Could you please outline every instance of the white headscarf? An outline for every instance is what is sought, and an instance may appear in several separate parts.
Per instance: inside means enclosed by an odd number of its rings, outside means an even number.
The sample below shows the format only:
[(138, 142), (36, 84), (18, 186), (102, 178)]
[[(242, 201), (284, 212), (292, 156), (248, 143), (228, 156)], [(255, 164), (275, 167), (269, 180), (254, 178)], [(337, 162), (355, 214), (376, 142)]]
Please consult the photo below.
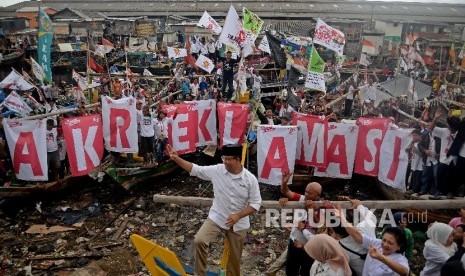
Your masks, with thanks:
[(427, 235), (429, 239), (425, 244), (432, 243), (436, 245), (440, 248), (444, 250), (449, 256), (451, 256), (455, 253), (456, 249), (455, 244), (453, 243), (449, 246), (445, 245), (450, 235), (452, 234), (453, 228), (446, 224), (437, 222), (434, 222), (431, 227), (427, 230)]

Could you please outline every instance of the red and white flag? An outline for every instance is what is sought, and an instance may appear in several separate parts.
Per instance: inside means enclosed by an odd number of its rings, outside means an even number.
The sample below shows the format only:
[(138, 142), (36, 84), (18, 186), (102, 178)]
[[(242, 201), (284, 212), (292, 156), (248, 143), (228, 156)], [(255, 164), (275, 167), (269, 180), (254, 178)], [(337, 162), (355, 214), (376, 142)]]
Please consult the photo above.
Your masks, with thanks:
[(137, 115), (136, 106), (136, 100), (132, 97), (128, 97), (116, 100), (114, 100), (107, 96), (102, 96), (102, 110), (103, 132), (105, 143), (105, 149), (116, 152), (125, 152), (134, 153), (138, 151)]
[(15, 70), (12, 70), (10, 74), (4, 79), (0, 82), (0, 88), (6, 88), (14, 90), (23, 90), (23, 91), (32, 89), (35, 87), (34, 86), (24, 79), (24, 77)]
[(98, 45), (94, 52), (94, 54), (98, 55), (102, 57), (105, 57), (107, 53), (114, 49), (114, 45), (108, 40), (102, 37), (102, 45)]
[(220, 149), (225, 145), (234, 145), (241, 146), (243, 143), (245, 138), (246, 130), (247, 119), (249, 111), (249, 104), (243, 104), (227, 103), (219, 102), (217, 106), (219, 125), (219, 133)]
[(358, 125), (353, 124), (336, 123), (332, 122), (328, 124), (328, 147), (327, 152), (328, 164), (327, 168), (316, 168), (313, 175), (320, 177), (326, 177), (347, 179), (351, 179), (354, 166), (356, 147), (358, 132)]
[(26, 102), (14, 91), (13, 91), (3, 100), (2, 105), (6, 107), (10, 110), (15, 112), (23, 116), (27, 116), (32, 110)]
[(345, 43), (345, 35), (341, 31), (334, 28), (328, 25), (322, 20), (318, 18), (314, 33), (313, 42), (320, 45), (324, 46), (336, 52), (339, 56), (343, 55), (343, 51)]
[(430, 57), (433, 57), (436, 51), (428, 47), (425, 52), (426, 55)]
[(326, 153), (328, 138), (328, 122), (325, 117), (294, 113), (293, 124), (299, 127), (298, 131), (296, 153), (296, 163), (302, 165), (327, 168), (327, 157)]
[(420, 54), (419, 54), (417, 50), (414, 49), (414, 47), (410, 47), (408, 53), (407, 57), (412, 60), (418, 61), (419, 62), (424, 65), (425, 63), (423, 59)]
[(380, 147), (385, 134), (390, 123), (390, 119), (384, 118), (366, 118), (362, 117), (357, 120), (357, 124), (359, 125), (359, 130), (357, 142), (355, 162), (354, 172), (360, 174), (372, 176), (377, 176), (378, 174), (379, 161)]
[(196, 151), (196, 145), (198, 141), (198, 112), (194, 111), (193, 104), (176, 104), (163, 106), (163, 110), (167, 113), (168, 127), (168, 143), (180, 154), (192, 153)]
[(71, 172), (73, 176), (87, 175), (96, 167), (100, 165), (104, 150), (102, 126), (102, 120), (100, 115), (90, 115), (63, 119), (62, 124), (63, 131)]
[(10, 153), (12, 160), (15, 174), (18, 179), (29, 181), (48, 181), (48, 176), (47, 149), (46, 142), (46, 126), (45, 119), (41, 120), (16, 120), (4, 119), (3, 123)]
[(199, 101), (187, 101), (183, 103), (188, 104), (188, 109), (192, 111), (195, 115), (197, 117), (196, 121), (198, 122), (198, 133), (197, 137), (196, 146), (217, 145), (217, 131), (216, 124), (217, 126), (216, 109), (216, 100), (201, 100)]
[(363, 38), (362, 53), (365, 53), (369, 55), (376, 55), (377, 50), (376, 48), (376, 44), (374, 42), (367, 39)]
[(259, 182), (261, 182), (273, 185), (280, 185), (283, 173), (287, 171), (293, 171), (295, 163), (295, 158), (297, 138), (297, 126), (285, 126), (263, 125), (259, 125), (257, 131), (257, 143), (258, 147), (257, 151), (258, 177)]
[(203, 27), (210, 31), (211, 31), (217, 35), (218, 35), (221, 33), (222, 29), (222, 27), (210, 16), (207, 11), (204, 11), (204, 13), (197, 24), (197, 26)]
[(408, 163), (408, 156), (406, 150), (412, 140), (410, 133), (411, 133), (412, 129), (403, 129), (396, 127), (390, 127), (385, 134), (381, 147), (379, 166), (378, 179), (384, 183), (395, 188), (403, 190), (406, 190), (405, 182), (406, 170)]
[(214, 69), (214, 62), (210, 59), (203, 55), (199, 55), (199, 56), (195, 64), (197, 66), (205, 71), (209, 73)]
[(405, 44), (410, 45), (408, 46), (413, 46), (415, 39), (413, 35), (411, 34), (407, 34), (405, 38)]
[(77, 86), (81, 91), (85, 91), (87, 87), (86, 85), (86, 81), (84, 77), (83, 77), (77, 72), (73, 69), (72, 72), (72, 76), (73, 80), (75, 80), (77, 84)]

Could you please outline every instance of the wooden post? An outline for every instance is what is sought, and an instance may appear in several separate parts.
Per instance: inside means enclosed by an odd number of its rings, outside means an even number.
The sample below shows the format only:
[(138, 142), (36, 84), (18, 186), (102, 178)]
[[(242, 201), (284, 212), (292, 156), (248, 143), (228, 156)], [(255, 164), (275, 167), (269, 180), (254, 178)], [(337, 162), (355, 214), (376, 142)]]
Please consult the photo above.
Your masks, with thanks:
[[(459, 209), (465, 207), (465, 200), (461, 199), (453, 199), (449, 200), (376, 200), (360, 201), (364, 206), (371, 209), (451, 209)], [(155, 203), (164, 203), (162, 204), (172, 203), (183, 206), (202, 207), (210, 207), (214, 199), (211, 198), (176, 196), (171, 196), (155, 194), (153, 198)], [(288, 202), (285, 207), (282, 207), (278, 201), (270, 201), (266, 200), (262, 202), (261, 209), (301, 209), (305, 208), (305, 203), (293, 201)], [(352, 209), (352, 204), (348, 201), (329, 201), (333, 204), (341, 205), (342, 208), (347, 209)], [(316, 202), (318, 206), (322, 206), (322, 201)]]

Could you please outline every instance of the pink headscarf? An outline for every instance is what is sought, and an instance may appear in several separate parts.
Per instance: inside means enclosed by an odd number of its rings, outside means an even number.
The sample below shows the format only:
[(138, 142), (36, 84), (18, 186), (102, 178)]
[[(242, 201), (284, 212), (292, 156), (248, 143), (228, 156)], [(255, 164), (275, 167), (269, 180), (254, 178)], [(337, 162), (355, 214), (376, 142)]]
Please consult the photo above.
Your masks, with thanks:
[(352, 273), (348, 263), (349, 262), (349, 258), (340, 245), (336, 240), (326, 234), (319, 234), (310, 238), (308, 242), (305, 244), (304, 248), (308, 255), (315, 260), (322, 262), (327, 262), (331, 268), (335, 271), (341, 268), (344, 270), (344, 275), (352, 276)]

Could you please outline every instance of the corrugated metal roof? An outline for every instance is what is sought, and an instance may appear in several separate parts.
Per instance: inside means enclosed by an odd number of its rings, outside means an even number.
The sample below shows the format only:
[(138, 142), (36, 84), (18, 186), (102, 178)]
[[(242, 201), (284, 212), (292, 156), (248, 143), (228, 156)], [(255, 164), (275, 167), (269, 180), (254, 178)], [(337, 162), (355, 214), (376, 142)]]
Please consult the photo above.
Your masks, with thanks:
[[(444, 23), (465, 23), (465, 4), (452, 5), (452, 4), (394, 2), (337, 1), (333, 0), (324, 1), (320, 0), (306, 1), (296, 0), (292, 1), (276, 0), (263, 2), (255, 1), (224, 1), (218, 0), (192, 1), (183, 0), (159, 1), (136, 0), (114, 1), (91, 1), (48, 0), (41, 2), (52, 8), (59, 10), (65, 8), (69, 8), (81, 10), (85, 13), (89, 11), (99, 11), (110, 16), (147, 16), (151, 17), (166, 16), (174, 14), (182, 16), (199, 17), (206, 10), (213, 16), (225, 17), (231, 3), (240, 14), (243, 6), (255, 12), (263, 18), (308, 18), (313, 17), (351, 19), (370, 19), (401, 22), (410, 21), (429, 23), (439, 22)], [(38, 2), (26, 1), (0, 10), (0, 17), (7, 12), (25, 7), (36, 7)]]

